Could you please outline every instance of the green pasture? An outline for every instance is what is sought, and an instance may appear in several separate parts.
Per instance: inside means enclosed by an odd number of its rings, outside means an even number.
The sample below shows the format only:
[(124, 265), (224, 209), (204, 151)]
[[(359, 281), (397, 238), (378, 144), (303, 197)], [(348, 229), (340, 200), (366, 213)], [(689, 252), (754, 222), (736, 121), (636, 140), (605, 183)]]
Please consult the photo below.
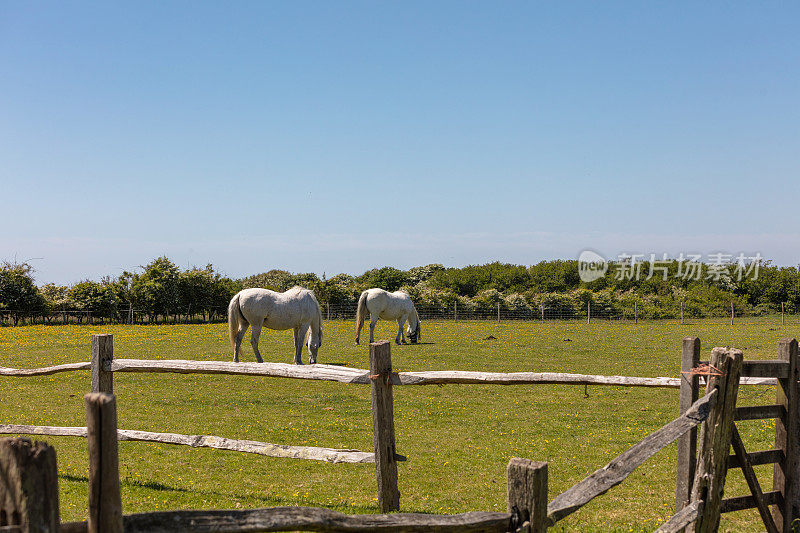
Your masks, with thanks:
[[(678, 390), (592, 386), (585, 398), (583, 386), (540, 385), (508, 386), (449, 385), (394, 387), (397, 451), (409, 458), (398, 466), (402, 512), (448, 513), (505, 510), (506, 464), (514, 456), (549, 462), (551, 499), (677, 415)], [(782, 328), (778, 319), (735, 324), (646, 322), (638, 324), (614, 322), (424, 322), (422, 345), (391, 346), (394, 370), (552, 371), (633, 376), (679, 376), (681, 338), (699, 335), (706, 355), (712, 346), (736, 346), (752, 359), (776, 358), (779, 338), (800, 335), (798, 326)], [(121, 373), (113, 375), (120, 428), (211, 435), (284, 444), (372, 450), (369, 390), (368, 386), (262, 377)], [(349, 513), (377, 513), (374, 465), (332, 464), (159, 444), (121, 442), (120, 467), (124, 512), (198, 508), (248, 508), (286, 505), (321, 506)], [(226, 324), (144, 326), (41, 326), (0, 328), (0, 366), (26, 368), (89, 360), (91, 333), (112, 333), (117, 358), (232, 360)], [(623, 483), (562, 522), (557, 531), (651, 531), (672, 514), (674, 504), (675, 444), (650, 459)], [(85, 426), (83, 395), (89, 388), (89, 371), (28, 378), (1, 377), (0, 423)], [(45, 437), (57, 449), (62, 521), (81, 520), (87, 517), (87, 449), (83, 439)], [(319, 362), (368, 368), (368, 346), (355, 346), (353, 322), (327, 321)], [(266, 361), (292, 362), (291, 333), (263, 330), (260, 347)], [(750, 451), (772, 447), (774, 425), (771, 421), (741, 422), (740, 431)], [(761, 531), (756, 510), (723, 515), (723, 531)], [(775, 388), (749, 386), (740, 388), (740, 405), (774, 401)], [(747, 494), (741, 472), (732, 470), (725, 496)], [(394, 339), (397, 325), (381, 321), (376, 331), (377, 338)], [(762, 487), (771, 489), (771, 466), (757, 467)], [(245, 343), (243, 361), (254, 360), (249, 344)]]

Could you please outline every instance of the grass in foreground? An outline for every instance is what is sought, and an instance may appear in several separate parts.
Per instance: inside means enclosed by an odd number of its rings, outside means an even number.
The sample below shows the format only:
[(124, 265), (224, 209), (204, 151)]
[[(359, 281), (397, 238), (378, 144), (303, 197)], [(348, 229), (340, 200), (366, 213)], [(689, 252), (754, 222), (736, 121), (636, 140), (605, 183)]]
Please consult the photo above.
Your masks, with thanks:
[[(677, 415), (677, 390), (589, 387), (587, 399), (583, 387), (547, 385), (515, 386), (450, 385), (394, 388), (398, 452), (410, 459), (398, 465), (402, 512), (457, 513), (475, 510), (505, 510), (505, 466), (512, 456), (548, 461), (551, 499)], [(679, 376), (681, 338), (690, 334), (702, 338), (704, 355), (715, 345), (742, 348), (747, 359), (776, 358), (778, 338), (799, 334), (771, 323), (682, 325), (671, 323), (512, 323), (427, 321), (421, 346), (392, 346), (394, 370), (554, 371), (643, 376)], [(120, 428), (211, 435), (278, 443), (372, 450), (369, 387), (272, 378), (159, 374), (115, 374)], [(244, 508), (283, 505), (322, 506), (349, 513), (377, 513), (374, 465), (329, 464), (168, 445), (124, 442), (119, 444), (124, 512), (197, 508)], [(232, 360), (225, 324), (162, 326), (40, 326), (0, 329), (0, 366), (33, 367), (88, 360), (90, 333), (113, 333), (116, 358)], [(671, 515), (674, 503), (675, 448), (673, 444), (643, 465), (623, 483), (559, 524), (561, 529), (587, 531), (651, 531)], [(37, 378), (4, 378), (0, 422), (69, 426), (85, 426), (83, 395), (89, 388), (89, 372), (75, 372)], [(86, 519), (87, 451), (82, 439), (48, 437), (58, 454), (62, 521)], [(319, 362), (368, 368), (367, 346), (353, 346), (353, 323), (328, 321)], [(291, 333), (264, 331), (260, 347), (266, 361), (292, 362)], [(748, 450), (769, 449), (773, 443), (774, 423), (754, 420), (739, 425)], [(723, 515), (723, 531), (762, 531), (755, 510)], [(739, 404), (769, 403), (775, 396), (774, 387), (742, 387)], [(725, 495), (744, 495), (747, 490), (740, 472), (732, 470)], [(397, 328), (380, 321), (377, 338), (393, 338)], [(758, 467), (763, 489), (771, 488), (771, 467)], [(243, 360), (254, 360), (248, 345)]]

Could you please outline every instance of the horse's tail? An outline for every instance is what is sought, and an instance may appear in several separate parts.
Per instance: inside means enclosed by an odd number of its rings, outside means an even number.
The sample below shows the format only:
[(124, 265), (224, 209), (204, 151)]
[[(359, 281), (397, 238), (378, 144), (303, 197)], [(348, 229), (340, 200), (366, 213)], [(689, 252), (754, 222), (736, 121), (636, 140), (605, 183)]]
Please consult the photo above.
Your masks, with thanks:
[(231, 345), (235, 348), (235, 338), (240, 325), (244, 318), (241, 312), (239, 301), (240, 294), (238, 292), (231, 300), (228, 307), (228, 318), (229, 334)]
[(367, 309), (367, 301), (368, 291), (364, 290), (361, 294), (358, 301), (356, 318), (357, 326), (357, 331), (356, 342), (358, 343), (360, 337), (360, 333), (364, 322), (366, 317)]

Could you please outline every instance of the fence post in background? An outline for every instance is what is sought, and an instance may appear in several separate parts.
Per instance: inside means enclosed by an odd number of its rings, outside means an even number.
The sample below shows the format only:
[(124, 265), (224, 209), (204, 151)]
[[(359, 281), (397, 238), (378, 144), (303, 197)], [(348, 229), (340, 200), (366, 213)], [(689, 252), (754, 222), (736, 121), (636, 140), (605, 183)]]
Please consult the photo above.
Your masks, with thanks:
[(785, 302), (781, 302), (781, 325), (784, 326), (785, 324)]
[(680, 323), (683, 324), (684, 322), (684, 311), (683, 313), (684, 304), (683, 299), (680, 303)]
[(798, 458), (798, 440), (800, 436), (800, 428), (798, 422), (800, 400), (797, 381), (800, 374), (798, 366), (798, 343), (796, 339), (785, 338), (780, 340), (778, 359), (789, 362), (789, 374), (787, 378), (778, 380), (776, 403), (785, 407), (784, 416), (776, 419), (775, 426), (775, 442), (774, 449), (784, 451), (783, 460), (774, 465), (773, 480), (773, 490), (780, 491), (783, 496), (783, 505), (773, 505), (773, 518), (777, 526), (786, 532), (791, 531), (791, 522), (796, 518), (800, 518), (800, 496), (798, 488), (800, 462)]
[(540, 307), (541, 311), (541, 321), (544, 322), (544, 312), (545, 308), (543, 303)]
[(391, 352), (391, 342), (383, 340), (370, 344), (369, 352), (373, 429), (373, 436), (378, 494), (378, 504), (381, 514), (399, 510), (399, 503), (398, 476), (397, 471), (393, 406)]
[(456, 321), (458, 320), (457, 309), (457, 301), (458, 300), (454, 301), (454, 321)]
[(712, 351), (710, 365), (719, 370), (721, 375), (709, 375), (706, 391), (718, 390), (716, 401), (710, 410), (702, 429), (702, 442), (690, 501), (704, 500), (704, 505), (695, 522), (695, 533), (710, 533), (718, 530), (721, 513), (721, 503), (727, 471), (727, 462), (730, 452), (734, 422), (734, 416), (743, 356), (741, 350), (714, 348)]
[(637, 303), (638, 302), (634, 301), (634, 312), (635, 324), (638, 324), (638, 310)]
[(734, 321), (734, 304), (732, 300), (731, 303), (731, 315), (730, 324), (733, 325)]
[(591, 319), (591, 302), (589, 301), (587, 301), (587, 324), (589, 324)]
[(500, 323), (500, 303), (498, 300), (497, 305), (497, 322)]
[(88, 449), (89, 453), (89, 502), (88, 533), (123, 533), (122, 509), (119, 481), (117, 426), (115, 398), (110, 394), (92, 392), (85, 395)]
[(109, 334), (92, 334), (91, 339), (91, 392), (113, 393), (113, 374), (104, 370), (104, 363), (113, 361), (113, 335)]
[[(15, 438), (11, 439), (0, 439), (0, 511), (2, 515), (0, 522), (0, 531), (27, 531), (41, 533), (58, 533), (60, 526), (56, 450), (43, 442), (32, 442), (26, 438)], [(20, 526), (7, 528), (2, 526)]]
[[(535, 533), (543, 533), (547, 530), (548, 476), (548, 462), (535, 462), (528, 459), (512, 458), (507, 467), (507, 501), (508, 511), (517, 518), (516, 527), (520, 530)], [(523, 527), (525, 522), (529, 523), (528, 530)]]
[[(696, 465), (697, 437), (697, 428), (694, 428), (677, 439), (677, 476), (675, 513), (680, 512), (689, 501)], [(685, 337), (682, 343), (681, 376), (679, 403), (679, 416), (684, 414), (699, 397), (699, 376), (688, 374), (691, 370), (699, 365), (701, 344), (700, 339), (696, 337)]]

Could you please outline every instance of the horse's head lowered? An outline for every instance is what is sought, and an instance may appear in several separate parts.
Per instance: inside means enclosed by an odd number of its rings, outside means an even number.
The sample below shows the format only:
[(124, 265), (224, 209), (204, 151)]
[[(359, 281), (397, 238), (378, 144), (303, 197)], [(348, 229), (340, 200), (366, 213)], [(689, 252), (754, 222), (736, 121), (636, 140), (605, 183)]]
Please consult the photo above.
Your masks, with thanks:
[(315, 364), (317, 360), (318, 349), (322, 346), (323, 332), (321, 328), (316, 336), (313, 332), (309, 335), (308, 342), (308, 346), (310, 354), (309, 363), (311, 364)]
[(408, 333), (409, 335), (409, 339), (412, 344), (416, 344), (421, 336), (421, 322), (419, 321), (418, 320), (416, 328), (413, 332), (409, 331)]

